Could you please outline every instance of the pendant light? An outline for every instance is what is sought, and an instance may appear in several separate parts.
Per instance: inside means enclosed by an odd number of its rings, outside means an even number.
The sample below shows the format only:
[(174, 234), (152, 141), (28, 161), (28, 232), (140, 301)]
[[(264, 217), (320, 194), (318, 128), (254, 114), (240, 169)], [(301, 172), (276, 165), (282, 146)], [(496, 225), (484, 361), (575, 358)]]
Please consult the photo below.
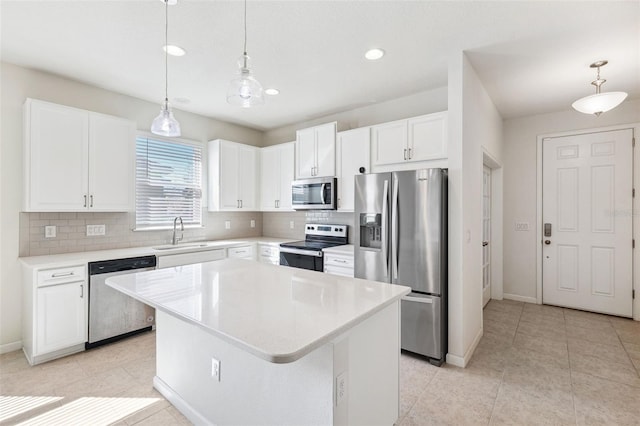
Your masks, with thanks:
[(239, 71), (238, 72), (239, 76), (231, 81), (229, 89), (227, 93), (227, 103), (247, 108), (264, 103), (263, 88), (261, 84), (254, 78), (249, 67), (250, 63), (250, 58), (247, 53), (247, 14), (246, 10), (247, 4), (246, 0), (244, 2), (244, 48), (242, 56), (238, 60)]
[(601, 86), (607, 81), (600, 78), (600, 67), (606, 66), (608, 62), (607, 59), (591, 63), (590, 68), (597, 68), (597, 75), (596, 79), (590, 83), (596, 87), (596, 94), (584, 97), (576, 101), (571, 105), (574, 109), (582, 113), (589, 114), (593, 114), (597, 116), (616, 107), (624, 101), (628, 94), (624, 92), (609, 92), (601, 93)]
[[(151, 127), (151, 131), (153, 134), (171, 137), (179, 137), (181, 134), (180, 124), (175, 118), (168, 101), (168, 53), (166, 48), (165, 50), (165, 98), (161, 108), (160, 114), (153, 120)], [(165, 46), (168, 46), (168, 10), (169, 2), (174, 0), (164, 0), (165, 6)]]

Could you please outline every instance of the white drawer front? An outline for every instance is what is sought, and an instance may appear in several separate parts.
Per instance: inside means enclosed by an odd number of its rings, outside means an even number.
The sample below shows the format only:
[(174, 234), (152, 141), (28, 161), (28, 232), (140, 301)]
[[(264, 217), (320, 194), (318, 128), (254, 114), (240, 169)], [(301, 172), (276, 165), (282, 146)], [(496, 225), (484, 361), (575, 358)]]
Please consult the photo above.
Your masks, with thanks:
[(241, 246), (243, 247), (238, 247), (228, 248), (228, 257), (231, 258), (253, 258), (253, 247), (251, 246)]
[(44, 286), (70, 282), (80, 281), (86, 279), (86, 268), (84, 264), (76, 266), (38, 271), (37, 276), (37, 286)]
[(354, 258), (345, 256), (338, 256), (331, 254), (325, 254), (324, 265), (332, 265), (341, 267), (354, 268)]
[(330, 274), (348, 277), (354, 277), (354, 269), (352, 268), (342, 267), (327, 265), (325, 263), (324, 268), (324, 272)]
[(260, 248), (260, 256), (267, 257), (272, 257), (274, 258), (279, 256), (279, 248), (267, 245), (261, 245)]

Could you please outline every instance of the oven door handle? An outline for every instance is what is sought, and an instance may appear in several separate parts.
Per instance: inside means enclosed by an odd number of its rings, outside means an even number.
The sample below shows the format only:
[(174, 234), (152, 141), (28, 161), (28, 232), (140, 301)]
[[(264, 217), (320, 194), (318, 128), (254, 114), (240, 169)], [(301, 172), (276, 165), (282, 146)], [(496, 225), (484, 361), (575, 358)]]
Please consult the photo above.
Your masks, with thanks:
[(289, 248), (281, 247), (280, 249), (280, 253), (287, 253), (304, 255), (318, 257), (323, 257), (323, 252), (321, 251), (305, 250), (301, 249)]

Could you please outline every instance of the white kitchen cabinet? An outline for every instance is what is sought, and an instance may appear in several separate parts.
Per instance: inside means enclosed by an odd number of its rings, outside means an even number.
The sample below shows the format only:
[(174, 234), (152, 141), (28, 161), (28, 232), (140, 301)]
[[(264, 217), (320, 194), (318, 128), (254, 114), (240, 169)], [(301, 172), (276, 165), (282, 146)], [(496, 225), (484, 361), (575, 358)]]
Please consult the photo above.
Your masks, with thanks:
[(247, 259), (251, 260), (255, 259), (254, 253), (256, 252), (254, 248), (255, 244), (248, 244), (246, 245), (234, 247), (227, 248), (227, 257), (232, 258), (236, 258)]
[(24, 211), (128, 211), (133, 209), (133, 175), (135, 156), (135, 135), (136, 127), (134, 122), (120, 118), (27, 98), (24, 109)]
[(258, 260), (263, 263), (273, 264), (275, 265), (279, 265), (279, 247), (270, 244), (262, 243), (258, 243)]
[(324, 256), (324, 260), (323, 264), (325, 273), (328, 273), (341, 276), (354, 277), (354, 260), (353, 245), (346, 245), (344, 246), (340, 246), (324, 249), (323, 248)]
[(84, 350), (84, 344), (87, 340), (87, 303), (88, 297), (85, 265), (75, 265), (68, 267), (44, 270), (25, 268), (25, 281), (23, 289), (23, 347), (29, 363), (33, 365), (55, 358)]
[(354, 191), (354, 179), (356, 175), (360, 174), (360, 168), (364, 168), (364, 173), (369, 173), (370, 153), (370, 128), (366, 127), (337, 133), (336, 156), (336, 175), (338, 183), (338, 211), (352, 212), (354, 209), (355, 196)]
[(432, 160), (447, 159), (447, 112), (441, 112), (382, 124), (371, 127), (371, 164), (373, 169), (379, 166), (396, 165), (407, 163), (415, 163)]
[(259, 149), (249, 145), (218, 139), (209, 142), (208, 152), (209, 156), (209, 175), (208, 179), (209, 201), (209, 211), (258, 211), (257, 178), (260, 172)]
[(309, 128), (298, 130), (296, 133), (296, 179), (314, 177), (335, 176), (335, 157), (336, 131), (337, 123), (333, 122)]
[(261, 149), (261, 200), (260, 211), (281, 211), (292, 210), (292, 206), (291, 183), (294, 179), (295, 142), (291, 142), (268, 147)]

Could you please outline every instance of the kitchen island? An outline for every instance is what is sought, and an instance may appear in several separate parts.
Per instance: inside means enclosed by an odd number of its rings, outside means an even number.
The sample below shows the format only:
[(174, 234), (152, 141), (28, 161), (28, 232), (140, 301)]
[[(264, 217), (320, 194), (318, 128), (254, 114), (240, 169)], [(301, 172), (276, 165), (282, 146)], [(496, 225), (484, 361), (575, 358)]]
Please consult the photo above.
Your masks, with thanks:
[(106, 281), (108, 285), (156, 308), (156, 375), (153, 385), (188, 418), (196, 424), (296, 424), (392, 425), (398, 418), (399, 403), (400, 299), (410, 288), (237, 259), (218, 261), (112, 277)]

